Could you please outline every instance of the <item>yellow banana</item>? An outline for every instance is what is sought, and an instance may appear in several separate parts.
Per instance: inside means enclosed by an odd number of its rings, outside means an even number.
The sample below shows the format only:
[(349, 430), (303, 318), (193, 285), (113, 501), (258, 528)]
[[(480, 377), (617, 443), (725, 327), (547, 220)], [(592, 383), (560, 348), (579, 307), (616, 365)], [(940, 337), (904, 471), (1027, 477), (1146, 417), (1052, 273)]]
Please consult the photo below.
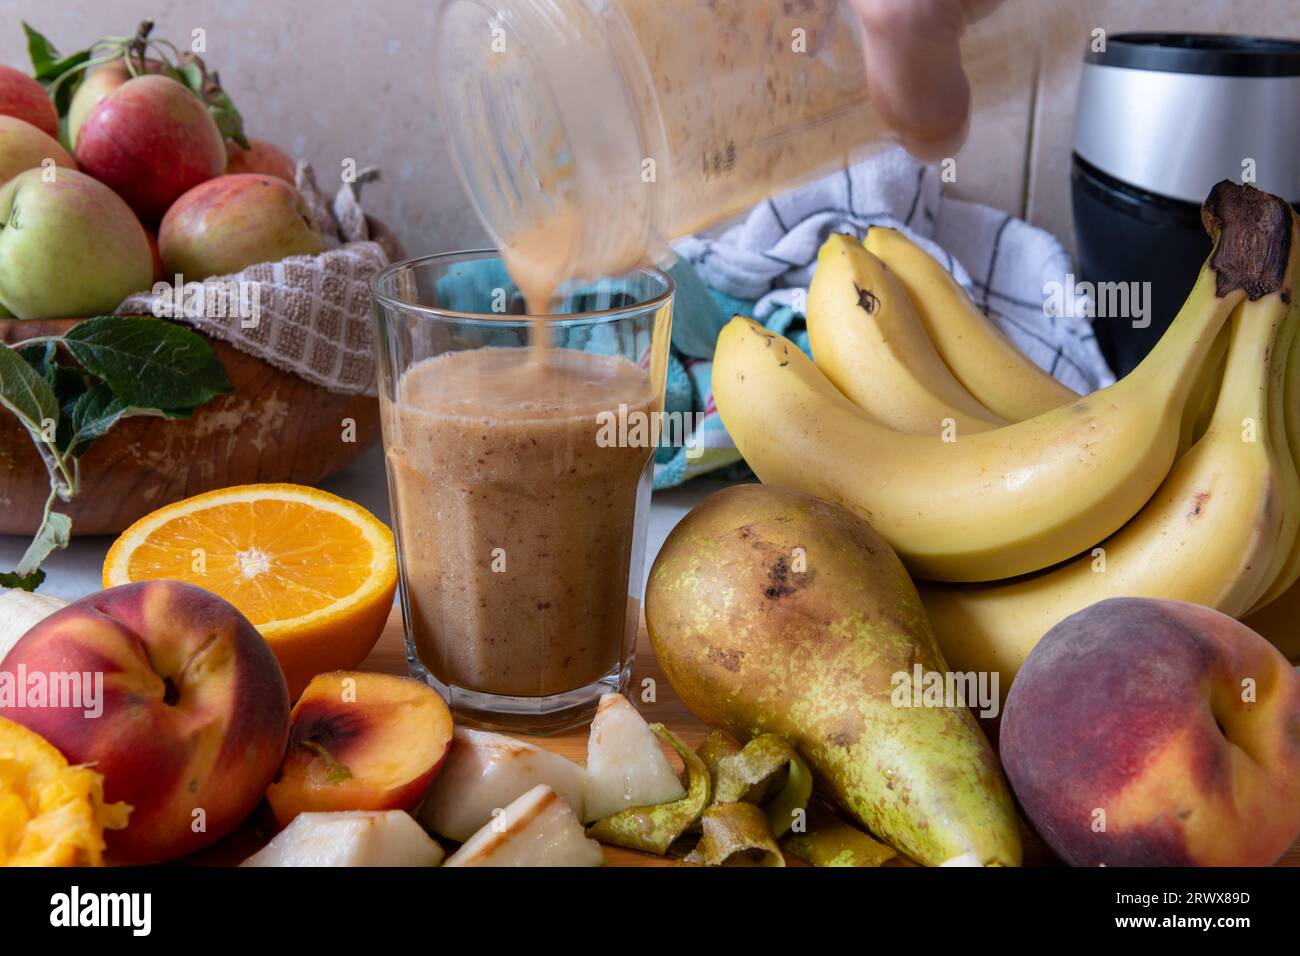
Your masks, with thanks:
[[(1291, 344), (1286, 348), (1279, 342), (1279, 355), (1286, 355), (1285, 380), (1280, 389), (1282, 400), (1276, 423), (1281, 428), (1281, 437), (1275, 440), (1275, 447), (1288, 458), (1283, 467), (1289, 471), (1287, 489), (1289, 496), (1287, 506), (1293, 519), (1289, 542), (1278, 550), (1282, 557), (1277, 572), (1252, 606), (1249, 614), (1254, 614), (1276, 601), (1300, 579), (1300, 518), (1295, 515), (1300, 509), (1300, 377), (1300, 319), (1300, 269), (1296, 269), (1291, 289)], [(1293, 235), (1293, 243), (1300, 237)]]
[(946, 441), (941, 436), (901, 434), (874, 422), (843, 396), (792, 343), (741, 317), (731, 320), (719, 337), (713, 372), (714, 397), (723, 422), (747, 461), (763, 482), (794, 487), (840, 503), (866, 517), (891, 544), (915, 576), (932, 580), (984, 582), (1042, 569), (1080, 553), (1123, 525), (1153, 494), (1173, 464), (1183, 413), (1193, 376), (1243, 292), (1235, 288), (1217, 296), (1216, 274), (1207, 263), (1181, 313), (1146, 360), (1121, 382), (1063, 407), (1015, 424)]
[(1256, 302), (1243, 304), (1234, 315), (1231, 347), (1222, 390), (1208, 431), (1175, 466), (1152, 500), (1123, 528), (1096, 548), (1057, 568), (1011, 581), (985, 585), (920, 584), (918, 589), (946, 659), (954, 671), (1000, 671), (1003, 694), (1031, 649), (1060, 620), (1107, 597), (1130, 596), (1177, 599), (1211, 606), (1234, 616), (1242, 614), (1266, 578), (1282, 532), (1282, 494), (1278, 455), (1271, 442), (1272, 398), (1262, 384), (1286, 363), (1283, 356), (1270, 354), (1288, 310), (1277, 292)]
[(1073, 402), (1079, 397), (1024, 355), (972, 301), (965, 291), (938, 262), (899, 231), (881, 227), (871, 227), (867, 234), (864, 247), (881, 259), (904, 286), (940, 357), (967, 391), (993, 413), (1009, 421), (1021, 421)]
[(922, 434), (969, 434), (1007, 424), (975, 400), (949, 371), (928, 337), (904, 288), (888, 269), (854, 237), (833, 233), (821, 248), (807, 303), (807, 324), (815, 364), (840, 391), (877, 421), (898, 431)]
[(1179, 456), (1186, 452), (1206, 431), (1216, 406), (1221, 387), (1231, 330), (1225, 326), (1196, 376), (1182, 422), (1179, 446)]
[(1297, 329), (1293, 311), (1289, 310), (1285, 329), (1274, 344), (1278, 353), (1271, 364), (1269, 387), (1271, 399), (1269, 425), (1271, 447), (1277, 452), (1279, 481), (1282, 492), (1282, 527), (1278, 543), (1266, 574), (1247, 607), (1252, 610), (1268, 603), (1285, 591), (1295, 579), (1292, 567), (1297, 556), (1296, 550), (1300, 528), (1300, 481), (1289, 445), (1285, 421), (1286, 368)]

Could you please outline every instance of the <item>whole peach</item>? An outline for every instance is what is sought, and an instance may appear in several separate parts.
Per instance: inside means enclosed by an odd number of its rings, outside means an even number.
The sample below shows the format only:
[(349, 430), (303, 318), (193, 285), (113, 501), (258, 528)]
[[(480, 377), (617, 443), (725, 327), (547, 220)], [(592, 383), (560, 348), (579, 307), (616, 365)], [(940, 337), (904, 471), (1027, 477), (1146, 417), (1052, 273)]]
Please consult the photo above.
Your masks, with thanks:
[(105, 778), (105, 798), (133, 806), (128, 828), (106, 834), (111, 862), (141, 864), (170, 860), (205, 847), (243, 820), (260, 801), (284, 753), (289, 727), (289, 702), (284, 679), (270, 648), (244, 616), (225, 600), (199, 588), (173, 581), (124, 585), (81, 599), (43, 620), (23, 636), (0, 663), (0, 688), (60, 683), (64, 691), (36, 701), (30, 692), (18, 700), (0, 695), (0, 715), (23, 724), (45, 737), (73, 763), (92, 764)]
[(1013, 788), (1030, 821), (1061, 858), (1074, 865), (1250, 866), (1272, 864), (1300, 837), (1300, 677), (1273, 646), (1242, 624), (1216, 610), (1182, 602), (1136, 598), (1103, 600), (1054, 626), (1030, 654), (1010, 689), (1001, 724), (1000, 753)]

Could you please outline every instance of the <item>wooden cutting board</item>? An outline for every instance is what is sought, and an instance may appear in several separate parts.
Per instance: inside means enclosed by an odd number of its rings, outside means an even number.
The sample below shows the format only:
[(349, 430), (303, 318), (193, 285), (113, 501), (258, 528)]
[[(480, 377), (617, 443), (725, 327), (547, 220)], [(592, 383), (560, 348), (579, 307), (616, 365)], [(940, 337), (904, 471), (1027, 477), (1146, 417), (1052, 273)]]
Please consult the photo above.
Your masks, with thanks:
[[(654, 656), (643, 622), (638, 636), (637, 653), (629, 695), (647, 721), (663, 723), (692, 748), (697, 747), (710, 732), (710, 728), (695, 718), (677, 697)], [(400, 611), (395, 609), (382, 636), (360, 669), (405, 675), (407, 667)], [(522, 737), (577, 762), (586, 762), (587, 730), (585, 726), (568, 732), (547, 737)], [(607, 846), (605, 850), (608, 866), (676, 866), (678, 861)], [(1056, 866), (1062, 865), (1031, 831), (1023, 827), (1025, 865)], [(1296, 842), (1278, 864), (1284, 866), (1300, 866), (1300, 841)], [(915, 865), (905, 859), (886, 865)], [(787, 858), (788, 865), (803, 865), (792, 858)], [(653, 699), (643, 699), (651, 689)]]

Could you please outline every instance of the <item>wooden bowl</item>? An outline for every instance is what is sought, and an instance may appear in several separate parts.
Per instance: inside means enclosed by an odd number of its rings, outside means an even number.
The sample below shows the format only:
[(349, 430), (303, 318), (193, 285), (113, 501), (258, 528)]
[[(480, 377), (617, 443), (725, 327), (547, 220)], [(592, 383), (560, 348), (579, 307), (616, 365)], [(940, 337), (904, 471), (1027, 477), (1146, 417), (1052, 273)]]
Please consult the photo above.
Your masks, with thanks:
[[(217, 354), (235, 391), (202, 405), (190, 419), (135, 418), (121, 422), (81, 458), (81, 490), (72, 503), (58, 506), (73, 519), (73, 535), (118, 534), (137, 519), (167, 504), (207, 491), (240, 484), (268, 482), (318, 483), (360, 457), (380, 438), (378, 399), (368, 396), (335, 393), (240, 351), (225, 342), (204, 336)], [(49, 490), (48, 474), (27, 432), (7, 410), (0, 408), (0, 533), (32, 536), (38, 527)], [(62, 334), (84, 319), (0, 320), (0, 341), (11, 344), (39, 335)], [(394, 262), (405, 257), (395, 234), (382, 223), (367, 216), (372, 237)], [(354, 441), (344, 442), (344, 420), (355, 421)]]
[[(355, 460), (379, 438), (378, 399), (363, 395), (337, 394), (205, 335), (224, 367), (234, 391), (199, 407), (190, 419), (131, 418), (118, 424), (81, 459), (81, 490), (71, 504), (59, 506), (72, 517), (74, 534), (117, 534), (141, 517), (166, 504), (210, 490), (241, 484), (263, 482), (317, 483)], [(0, 533), (32, 535), (38, 527), (49, 488), (48, 474), (27, 432), (7, 410), (0, 410)], [(34, 336), (62, 334), (84, 319), (62, 320), (0, 320), (0, 341), (13, 344)], [(343, 420), (355, 420), (355, 442), (344, 442)]]

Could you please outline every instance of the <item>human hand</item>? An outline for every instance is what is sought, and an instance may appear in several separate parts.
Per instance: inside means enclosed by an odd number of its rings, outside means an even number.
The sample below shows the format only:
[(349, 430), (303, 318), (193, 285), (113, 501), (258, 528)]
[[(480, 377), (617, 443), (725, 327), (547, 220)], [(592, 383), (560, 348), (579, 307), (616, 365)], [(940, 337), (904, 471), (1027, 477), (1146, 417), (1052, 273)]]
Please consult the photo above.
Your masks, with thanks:
[(935, 161), (952, 155), (965, 139), (969, 123), (971, 91), (961, 63), (959, 41), (968, 26), (992, 12), (1003, 0), (852, 0), (862, 22), (863, 44), (871, 100), (884, 121), (898, 134), (904, 147), (919, 158)]

